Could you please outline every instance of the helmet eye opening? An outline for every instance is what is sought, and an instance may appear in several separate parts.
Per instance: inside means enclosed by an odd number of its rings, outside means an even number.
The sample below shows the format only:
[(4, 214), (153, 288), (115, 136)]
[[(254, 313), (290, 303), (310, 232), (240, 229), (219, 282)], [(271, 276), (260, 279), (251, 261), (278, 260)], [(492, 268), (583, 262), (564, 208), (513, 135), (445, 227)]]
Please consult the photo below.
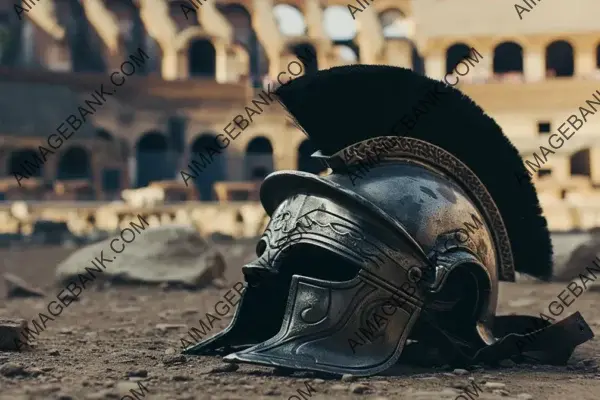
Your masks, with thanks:
[(300, 275), (317, 279), (338, 282), (344, 282), (354, 279), (358, 274), (360, 270), (359, 266), (342, 256), (319, 246), (307, 243), (299, 243), (291, 247), (279, 261), (280, 265), (280, 273), (285, 277), (289, 279), (294, 275)]

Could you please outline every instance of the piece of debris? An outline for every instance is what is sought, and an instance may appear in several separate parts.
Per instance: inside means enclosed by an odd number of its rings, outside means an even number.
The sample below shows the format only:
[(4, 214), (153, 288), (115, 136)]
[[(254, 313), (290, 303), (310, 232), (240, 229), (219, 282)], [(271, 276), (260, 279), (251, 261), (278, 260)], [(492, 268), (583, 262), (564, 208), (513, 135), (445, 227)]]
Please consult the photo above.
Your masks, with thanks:
[(24, 376), (28, 375), (25, 369), (22, 365), (11, 362), (4, 364), (0, 366), (0, 375), (7, 377)]
[(12, 319), (0, 318), (0, 350), (5, 351), (19, 350), (20, 344), (27, 345), (25, 335), (23, 335), (24, 331), (28, 326), (27, 321), (23, 319)]
[[(183, 288), (196, 289), (208, 286), (216, 279), (222, 279), (226, 266), (223, 256), (213, 243), (200, 236), (196, 229), (189, 225), (176, 225), (172, 224), (152, 227), (141, 217), (135, 220), (124, 230), (126, 239), (131, 241), (125, 243), (119, 235), (82, 248), (73, 253), (56, 268), (56, 279), (63, 284), (71, 279), (79, 279), (79, 274), (89, 275), (85, 268), (97, 269), (99, 261), (104, 267), (101, 273), (95, 273), (95, 278), (103, 281), (119, 283), (145, 283), (155, 285), (165, 284), (167, 288)], [(113, 251), (112, 246), (119, 252), (118, 254)]]
[(156, 324), (156, 329), (162, 332), (166, 332), (172, 330), (185, 329), (189, 327), (185, 324)]
[(29, 284), (23, 279), (13, 274), (9, 273), (4, 273), (3, 276), (6, 286), (7, 291), (6, 298), (27, 297), (45, 297), (44, 292), (40, 289), (33, 286)]
[(239, 365), (232, 363), (225, 363), (218, 365), (211, 369), (209, 373), (217, 373), (234, 372), (238, 370), (239, 369)]

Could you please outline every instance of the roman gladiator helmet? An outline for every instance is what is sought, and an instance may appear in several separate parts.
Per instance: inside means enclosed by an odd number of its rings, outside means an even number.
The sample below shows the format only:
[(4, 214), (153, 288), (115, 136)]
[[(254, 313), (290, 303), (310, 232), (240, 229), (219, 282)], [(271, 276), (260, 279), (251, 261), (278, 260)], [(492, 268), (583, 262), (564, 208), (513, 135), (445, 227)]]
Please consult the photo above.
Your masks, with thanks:
[(578, 312), (553, 325), (548, 318), (517, 316), (496, 317), (499, 281), (515, 281), (515, 271), (548, 280), (552, 272), (552, 249), (549, 235), (534, 187), (515, 148), (503, 134), (499, 126), (464, 94), (444, 84), (399, 67), (358, 65), (333, 68), (294, 80), (276, 90), (280, 102), (318, 150), (314, 155), (332, 169), (330, 175), (322, 176), (299, 171), (281, 171), (270, 174), (261, 185), (260, 200), (271, 219), (256, 248), (258, 259), (242, 267), (247, 286), (230, 326), (220, 333), (184, 350), (185, 354), (226, 354), (225, 360), (339, 374), (370, 375), (387, 370), (412, 348), (435, 350), (447, 364), (492, 363), (507, 358), (558, 364), (567, 362), (575, 346), (594, 336)]

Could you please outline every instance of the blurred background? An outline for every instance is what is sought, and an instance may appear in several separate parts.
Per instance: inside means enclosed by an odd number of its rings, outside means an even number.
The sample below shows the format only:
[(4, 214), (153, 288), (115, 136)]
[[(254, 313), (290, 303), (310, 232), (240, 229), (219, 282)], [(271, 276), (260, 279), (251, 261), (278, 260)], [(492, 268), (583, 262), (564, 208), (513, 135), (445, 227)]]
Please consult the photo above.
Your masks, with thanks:
[[(60, 240), (61, 235), (45, 235), (43, 229), (65, 229), (65, 235), (87, 240), (128, 225), (139, 212), (156, 224), (193, 221), (203, 233), (239, 238), (256, 236), (267, 221), (257, 200), (260, 182), (268, 173), (285, 168), (321, 173), (324, 166), (309, 157), (315, 150), (276, 102), (263, 107), (243, 132), (231, 121), (239, 114), (247, 118), (246, 106), (258, 109), (252, 102), (282, 71), (284, 82), (298, 72), (298, 59), (302, 62), (300, 75), (335, 66), (358, 63), (400, 65), (440, 80), (447, 74), (501, 125), (525, 160), (537, 161), (533, 157), (572, 113), (581, 116), (577, 108), (600, 98), (600, 26), (594, 16), (600, 12), (600, 2), (581, 0), (574, 4), (557, 2), (516, 9), (514, 4), (468, 0), (379, 0), (375, 2), (241, 0), (196, 2), (159, 0), (49, 0), (18, 3), (0, 0), (0, 227), (3, 242)], [(546, 217), (561, 254), (569, 252), (600, 224), (598, 185), (600, 181), (600, 118), (592, 114), (573, 137), (547, 158), (534, 175)], [(102, 85), (109, 94), (114, 87), (109, 77), (116, 71), (115, 82), (123, 82), (56, 151), (48, 147), (48, 137), (59, 128), (72, 132), (65, 120), (72, 114), (80, 118), (79, 105), (87, 108)], [(219, 154), (207, 155), (207, 147), (215, 148), (217, 134), (227, 138), (226, 130), (236, 137)], [(475, 48), (477, 61), (466, 64), (467, 73), (457, 77), (455, 66)], [(41, 145), (53, 151), (33, 169)], [(185, 185), (181, 171), (191, 174)]]
[[(200, 340), (190, 334), (223, 299), (229, 300), (234, 283), (242, 281), (241, 266), (256, 258), (256, 242), (269, 220), (258, 200), (258, 189), (266, 174), (286, 168), (322, 174), (324, 166), (309, 157), (316, 150), (276, 101), (265, 105), (264, 89), (294, 77), (337, 66), (357, 63), (402, 66), (435, 79), (452, 81), (496, 120), (525, 159), (537, 165), (533, 178), (553, 237), (555, 281), (572, 279), (589, 267), (600, 266), (600, 118), (591, 102), (600, 102), (600, 2), (596, 0), (517, 2), (469, 0), (145, 0), (0, 0), (0, 334), (0, 399), (36, 399), (125, 398), (121, 390), (145, 376), (153, 399), (240, 399), (293, 394), (300, 382), (290, 377), (218, 371), (220, 358), (179, 356), (183, 340)], [(527, 399), (598, 399), (597, 379), (581, 371), (588, 369), (597, 374), (600, 351), (595, 340), (566, 370), (533, 368), (498, 374), (478, 368), (473, 374), (500, 389), (494, 398)], [(367, 390), (379, 399), (424, 399), (430, 389), (432, 399), (458, 398), (467, 376), (456, 377), (442, 369), (415, 380), (413, 375), (351, 383), (319, 380), (315, 399), (348, 399)], [(517, 284), (500, 284), (499, 313), (540, 315), (557, 296), (568, 307), (564, 281), (541, 284), (517, 275)], [(75, 304), (47, 325), (38, 319), (68, 282), (80, 282), (84, 289)], [(557, 320), (579, 309), (593, 328), (600, 326), (597, 285), (581, 282), (588, 292)], [(22, 334), (27, 321), (30, 328), (43, 324), (43, 332), (35, 337), (33, 351), (14, 352), (12, 338)], [(80, 275), (98, 256), (114, 260), (85, 287)], [(573, 114), (582, 119), (580, 106), (590, 112), (577, 131), (565, 122)], [(547, 141), (566, 127), (570, 139), (552, 149)], [(206, 337), (227, 326), (232, 311), (209, 332)], [(110, 243), (115, 234), (126, 248), (119, 254)], [(506, 166), (497, 164), (498, 173), (515, 174)], [(554, 152), (544, 157), (540, 145)], [(399, 87), (397, 96), (411, 96)]]

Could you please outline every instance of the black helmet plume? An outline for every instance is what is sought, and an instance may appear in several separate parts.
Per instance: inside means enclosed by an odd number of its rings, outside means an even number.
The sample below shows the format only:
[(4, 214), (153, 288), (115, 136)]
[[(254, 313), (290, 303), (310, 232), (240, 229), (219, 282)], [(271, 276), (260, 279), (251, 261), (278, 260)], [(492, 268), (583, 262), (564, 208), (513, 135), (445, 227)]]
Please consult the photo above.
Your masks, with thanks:
[[(445, 149), (463, 161), (479, 178), (487, 188), (501, 214), (510, 238), (516, 270), (543, 279), (549, 279), (552, 274), (552, 248), (546, 220), (543, 216), (536, 191), (528, 175), (520, 180), (515, 177), (528, 174), (517, 150), (503, 133), (499, 125), (467, 96), (446, 84), (417, 74), (405, 68), (374, 65), (357, 65), (332, 68), (298, 78), (281, 87), (275, 92), (280, 101), (318, 149), (324, 154), (331, 155), (354, 143), (378, 136), (402, 136), (415, 138), (429, 142)], [(417, 117), (414, 108), (433, 91), (437, 91), (439, 102)], [(415, 118), (416, 124), (410, 130), (398, 121), (405, 115)]]

